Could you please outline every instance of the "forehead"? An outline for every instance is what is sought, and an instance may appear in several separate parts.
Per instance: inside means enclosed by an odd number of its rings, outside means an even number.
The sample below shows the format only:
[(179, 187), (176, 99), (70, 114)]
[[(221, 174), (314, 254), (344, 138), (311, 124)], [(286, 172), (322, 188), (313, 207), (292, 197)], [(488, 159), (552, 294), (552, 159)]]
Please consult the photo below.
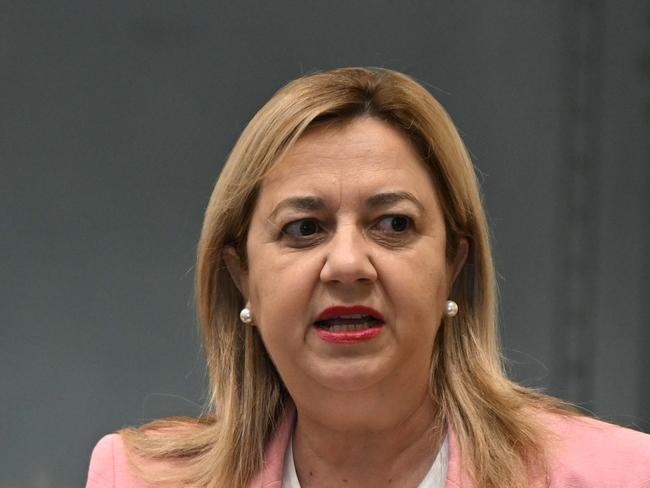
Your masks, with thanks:
[(385, 122), (369, 117), (361, 117), (342, 123), (314, 128), (299, 138), (296, 142), (275, 164), (265, 177), (262, 184), (262, 195), (271, 193), (318, 189), (324, 190), (333, 185), (340, 189), (361, 191), (393, 187), (418, 193), (421, 198), (435, 194), (430, 172), (412, 143), (404, 133)]

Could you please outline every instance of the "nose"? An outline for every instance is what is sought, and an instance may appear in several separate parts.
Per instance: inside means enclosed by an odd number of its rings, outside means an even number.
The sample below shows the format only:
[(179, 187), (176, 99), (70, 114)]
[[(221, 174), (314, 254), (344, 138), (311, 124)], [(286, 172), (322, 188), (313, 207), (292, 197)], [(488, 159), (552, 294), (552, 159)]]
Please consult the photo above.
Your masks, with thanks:
[(339, 227), (326, 247), (326, 257), (320, 275), (321, 281), (328, 283), (339, 283), (350, 284), (360, 282), (374, 282), (377, 278), (377, 271), (372, 259), (371, 245), (355, 224), (346, 224)]

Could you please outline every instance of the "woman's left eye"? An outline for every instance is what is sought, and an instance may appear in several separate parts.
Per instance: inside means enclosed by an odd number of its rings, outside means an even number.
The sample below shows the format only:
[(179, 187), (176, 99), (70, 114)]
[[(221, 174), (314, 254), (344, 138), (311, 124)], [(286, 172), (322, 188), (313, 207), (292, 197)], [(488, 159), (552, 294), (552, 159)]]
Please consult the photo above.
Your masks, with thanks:
[(375, 224), (375, 228), (385, 233), (401, 234), (411, 230), (413, 223), (412, 218), (402, 215), (391, 215), (383, 217)]

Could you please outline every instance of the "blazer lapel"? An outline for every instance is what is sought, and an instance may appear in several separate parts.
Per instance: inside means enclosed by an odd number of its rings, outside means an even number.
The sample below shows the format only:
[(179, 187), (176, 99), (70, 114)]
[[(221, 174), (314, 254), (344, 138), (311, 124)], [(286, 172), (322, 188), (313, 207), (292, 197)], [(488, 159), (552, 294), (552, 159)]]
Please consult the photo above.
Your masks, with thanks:
[(458, 487), (467, 488), (472, 488), (476, 487), (470, 476), (462, 469), (461, 456), (456, 435), (450, 424), (448, 427), (448, 443), (449, 449), (448, 458), (447, 479), (445, 484), (445, 488), (454, 488)]
[(287, 409), (287, 413), (268, 446), (265, 452), (263, 469), (259, 476), (250, 484), (250, 488), (280, 488), (283, 476), (284, 460), (285, 455), (291, 436), (295, 419), (295, 408), (292, 403)]

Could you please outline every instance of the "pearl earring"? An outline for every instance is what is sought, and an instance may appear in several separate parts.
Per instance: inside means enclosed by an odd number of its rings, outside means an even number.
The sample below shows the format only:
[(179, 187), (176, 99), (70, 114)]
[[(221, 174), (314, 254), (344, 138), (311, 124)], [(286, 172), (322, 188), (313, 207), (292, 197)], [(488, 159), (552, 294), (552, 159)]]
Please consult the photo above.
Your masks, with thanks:
[(253, 320), (251, 311), (247, 306), (240, 311), (240, 319), (243, 323), (248, 325), (252, 323)]
[(446, 303), (446, 313), (447, 317), (453, 317), (457, 315), (459, 310), (458, 304), (454, 301), (449, 299)]

